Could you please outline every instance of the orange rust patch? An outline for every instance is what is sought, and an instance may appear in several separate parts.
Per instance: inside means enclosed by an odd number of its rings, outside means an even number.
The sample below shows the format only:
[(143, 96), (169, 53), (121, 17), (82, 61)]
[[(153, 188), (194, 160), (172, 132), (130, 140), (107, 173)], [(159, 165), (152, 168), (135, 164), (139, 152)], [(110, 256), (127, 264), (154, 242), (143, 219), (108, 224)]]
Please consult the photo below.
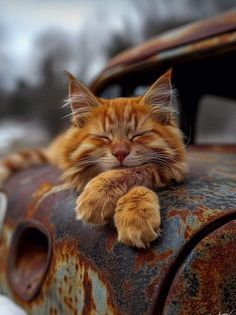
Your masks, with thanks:
[(64, 296), (64, 300), (63, 298), (65, 305), (67, 305), (68, 308), (73, 311), (74, 310), (73, 307), (72, 302), (73, 302), (71, 297), (68, 297)]
[(69, 286), (69, 293), (71, 296), (72, 290), (72, 286)]
[(56, 307), (54, 308), (55, 307), (50, 307), (49, 314), (52, 315), (57, 315), (58, 313)]
[(52, 189), (53, 185), (48, 183), (43, 183), (43, 184), (38, 187), (38, 188), (34, 193), (32, 197), (37, 200), (39, 199), (46, 193)]
[(185, 231), (185, 238), (186, 240), (190, 239), (190, 238), (192, 234), (192, 230), (190, 226), (188, 225), (187, 224)]
[(146, 295), (150, 300), (155, 292), (156, 288), (159, 284), (160, 282), (160, 278), (158, 277), (153, 280), (151, 282), (148, 286), (145, 291), (146, 293)]
[(177, 216), (181, 218), (181, 219), (185, 224), (187, 221), (187, 219), (190, 214), (188, 210), (186, 209), (179, 209), (181, 210), (176, 209), (178, 210), (173, 210), (169, 211), (167, 215), (169, 216), (167, 217), (173, 217)]
[[(120, 313), (114, 305), (114, 300), (112, 294), (112, 290), (109, 283), (104, 275), (97, 270), (91, 263), (84, 258), (82, 258), (76, 249), (76, 241), (71, 241), (67, 242), (63, 241), (56, 244), (54, 244), (54, 253), (53, 255), (54, 259), (51, 263), (49, 272), (45, 281), (45, 287), (50, 285), (54, 281), (54, 277), (57, 270), (57, 266), (66, 262), (69, 266), (71, 258), (76, 261), (74, 265), (76, 271), (75, 276), (76, 274), (80, 275), (80, 279), (81, 287), (77, 287), (78, 293), (82, 288), (84, 291), (84, 300), (83, 302), (84, 306), (82, 314), (89, 314), (97, 312), (95, 302), (93, 298), (92, 280), (89, 274), (90, 270), (96, 273), (98, 277), (101, 282), (105, 287), (107, 291), (107, 311), (108, 309), (115, 315)], [(58, 288), (60, 295), (68, 308), (73, 308), (72, 314), (77, 314), (75, 307), (79, 302), (77, 297), (75, 296), (71, 298), (65, 297), (63, 286), (63, 283), (62, 286)], [(73, 292), (69, 277), (65, 275), (63, 279), (65, 285), (67, 282), (69, 295), (70, 297), (72, 292)], [(69, 273), (69, 267), (68, 270)]]
[(106, 248), (108, 252), (112, 252), (114, 244), (115, 245), (117, 241), (117, 232), (110, 232), (110, 233), (107, 238), (106, 244)]
[(81, 314), (85, 315), (90, 314), (94, 309), (96, 312), (96, 306), (93, 299), (92, 288), (92, 283), (88, 275), (88, 272), (85, 268), (83, 283), (84, 290), (85, 294), (84, 303), (83, 313)]
[(78, 263), (76, 263), (75, 267), (77, 272), (78, 272), (79, 268)]
[(123, 283), (122, 288), (124, 290), (126, 298), (129, 299), (129, 298), (132, 299), (133, 290), (133, 286), (131, 281), (130, 279), (126, 279)]
[[(224, 300), (220, 298), (225, 287), (228, 291), (234, 286), (235, 280), (236, 266), (234, 262), (235, 258), (233, 254), (235, 250), (235, 237), (232, 238), (236, 231), (235, 221), (231, 221), (210, 234), (196, 246), (194, 258), (191, 263), (188, 273), (183, 272), (185, 264), (181, 267), (176, 276), (166, 301), (166, 308), (164, 309), (164, 313), (168, 312), (168, 305), (174, 298), (176, 302), (180, 307), (181, 312), (177, 314), (192, 314), (192, 310), (195, 310), (194, 314), (200, 314), (204, 306), (204, 314), (207, 313), (216, 314), (221, 309), (225, 308)], [(192, 296), (188, 294), (189, 284), (189, 276), (191, 274), (196, 278), (199, 285), (196, 295)]]
[(164, 260), (171, 255), (172, 255), (173, 251), (172, 249), (169, 250), (163, 253), (157, 254), (154, 251), (147, 249), (144, 250), (140, 250), (135, 261), (134, 269), (136, 273), (137, 272), (140, 270), (143, 265), (148, 264), (149, 266), (153, 266), (159, 262), (159, 261)]
[(53, 188), (53, 185), (48, 183), (43, 183), (43, 184), (39, 186), (39, 188), (35, 191), (33, 195), (30, 203), (27, 210), (27, 214), (26, 214), (28, 218), (34, 217), (33, 216), (34, 214), (37, 209), (37, 204), (40, 199), (48, 192)]

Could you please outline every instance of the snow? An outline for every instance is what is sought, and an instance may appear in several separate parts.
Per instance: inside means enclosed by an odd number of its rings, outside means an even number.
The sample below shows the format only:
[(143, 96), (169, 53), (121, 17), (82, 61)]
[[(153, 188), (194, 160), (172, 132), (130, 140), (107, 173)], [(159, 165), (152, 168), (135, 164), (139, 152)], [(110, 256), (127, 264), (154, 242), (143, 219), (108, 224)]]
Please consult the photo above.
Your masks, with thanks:
[(46, 144), (49, 140), (49, 136), (44, 126), (43, 126), (37, 121), (19, 121), (12, 119), (5, 119), (0, 121), (0, 158), (12, 152), (15, 152), (23, 148), (40, 147)]
[(0, 314), (9, 315), (27, 315), (27, 313), (18, 306), (7, 297), (3, 295), (0, 295)]

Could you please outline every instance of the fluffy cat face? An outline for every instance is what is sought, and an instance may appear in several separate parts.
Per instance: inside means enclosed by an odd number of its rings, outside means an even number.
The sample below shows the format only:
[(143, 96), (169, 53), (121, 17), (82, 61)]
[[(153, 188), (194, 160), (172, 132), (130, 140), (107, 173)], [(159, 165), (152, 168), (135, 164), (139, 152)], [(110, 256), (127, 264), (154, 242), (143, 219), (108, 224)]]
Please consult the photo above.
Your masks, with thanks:
[(69, 96), (69, 100), (73, 115), (73, 126), (69, 131), (64, 153), (64, 166), (67, 170), (66, 175), (70, 177), (78, 176), (81, 180), (82, 176), (86, 182), (103, 171), (120, 168), (140, 166), (146, 164), (156, 164), (160, 169), (182, 161), (185, 156), (185, 152), (181, 133), (176, 125), (171, 102), (172, 95), (171, 78), (171, 71), (168, 71), (154, 83), (144, 96), (140, 97), (122, 98), (107, 100), (95, 97), (87, 88), (70, 75)]

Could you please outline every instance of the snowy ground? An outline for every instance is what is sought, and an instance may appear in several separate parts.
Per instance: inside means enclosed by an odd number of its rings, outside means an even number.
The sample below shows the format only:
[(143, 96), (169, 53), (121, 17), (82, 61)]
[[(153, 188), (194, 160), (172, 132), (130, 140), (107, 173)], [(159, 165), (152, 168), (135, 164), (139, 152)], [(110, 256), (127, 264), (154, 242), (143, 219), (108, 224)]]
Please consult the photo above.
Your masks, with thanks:
[(0, 295), (0, 314), (5, 315), (26, 315), (26, 311), (25, 313), (20, 307), (15, 304), (5, 296), (4, 295)]
[(23, 148), (36, 147), (41, 147), (47, 144), (49, 140), (49, 135), (44, 126), (37, 121), (29, 120), (4, 119), (0, 121), (0, 158), (12, 152), (15, 152)]

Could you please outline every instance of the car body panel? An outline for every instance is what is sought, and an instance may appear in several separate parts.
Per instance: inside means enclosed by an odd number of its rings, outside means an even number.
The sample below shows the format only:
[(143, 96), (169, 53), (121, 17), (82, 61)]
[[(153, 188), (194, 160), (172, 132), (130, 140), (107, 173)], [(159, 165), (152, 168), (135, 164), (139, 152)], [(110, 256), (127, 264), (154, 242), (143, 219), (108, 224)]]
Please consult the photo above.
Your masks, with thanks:
[[(160, 199), (162, 223), (162, 234), (152, 245), (150, 249), (140, 250), (131, 248), (117, 242), (117, 233), (112, 223), (102, 227), (90, 226), (75, 220), (74, 210), (77, 193), (60, 182), (60, 172), (49, 165), (24, 171), (14, 175), (2, 188), (8, 195), (9, 200), (0, 243), (0, 291), (14, 299), (30, 314), (138, 314), (161, 314), (172, 282), (180, 266), (191, 253), (195, 246), (206, 237), (216, 244), (216, 239), (211, 236), (215, 230), (236, 218), (236, 147), (217, 148), (214, 153), (211, 148), (192, 148), (189, 152), (190, 173), (182, 184), (174, 184), (157, 192)], [(37, 266), (25, 263), (30, 247), (23, 249), (16, 265), (12, 262), (16, 248), (10, 244), (17, 243), (18, 230), (23, 224), (37, 227), (37, 222), (47, 230), (52, 248), (52, 254), (42, 282), (33, 277), (33, 271), (37, 271)], [(25, 294), (33, 281), (38, 281), (39, 285), (32, 296)], [(14, 283), (14, 278), (18, 278), (18, 284)], [(26, 269), (30, 276), (25, 278)], [(202, 281), (208, 281), (203, 276)], [(201, 296), (199, 292), (199, 304)]]

